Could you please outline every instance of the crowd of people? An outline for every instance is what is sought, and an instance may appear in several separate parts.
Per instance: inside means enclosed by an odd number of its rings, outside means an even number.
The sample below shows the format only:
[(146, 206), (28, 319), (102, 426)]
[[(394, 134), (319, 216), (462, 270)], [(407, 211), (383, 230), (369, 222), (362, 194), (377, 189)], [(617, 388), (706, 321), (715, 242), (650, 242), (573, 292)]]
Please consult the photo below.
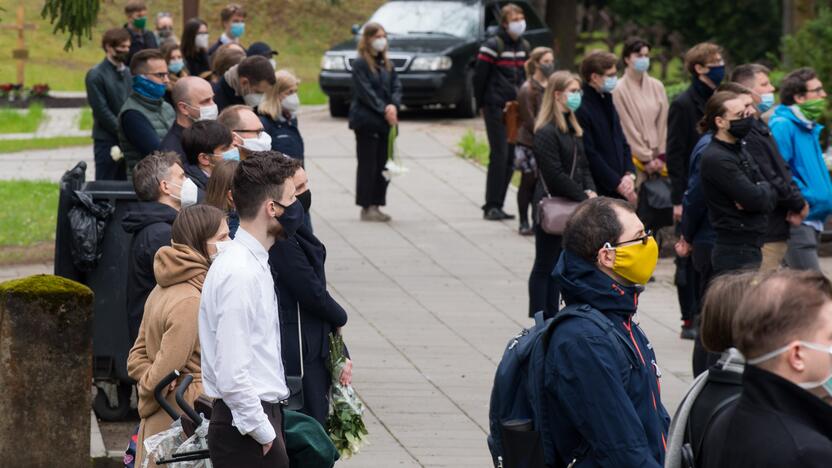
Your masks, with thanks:
[[(490, 155), (483, 213), (485, 220), (514, 219), (503, 210), (507, 185), (515, 168), (522, 172), (517, 197), (521, 235), (535, 235), (535, 260), (529, 279), (529, 316), (554, 317), (544, 362), (528, 362), (528, 393), (541, 395), (529, 398), (547, 466), (656, 466), (681, 467), (822, 466), (832, 451), (830, 356), (832, 351), (830, 283), (820, 271), (817, 242), (832, 209), (832, 183), (819, 141), (827, 95), (818, 74), (808, 67), (790, 71), (779, 84), (779, 104), (768, 68), (758, 63), (738, 64), (727, 74), (723, 48), (711, 42), (694, 45), (684, 55), (684, 68), (691, 78), (690, 86), (669, 102), (663, 83), (649, 76), (651, 45), (640, 37), (626, 40), (620, 57), (605, 51), (588, 52), (579, 65), (579, 74), (556, 70), (557, 57), (549, 47), (532, 48), (524, 38), (524, 10), (510, 3), (503, 7), (499, 32), (481, 45), (476, 64), (476, 94), (489, 139)], [(681, 338), (695, 340), (692, 366), (697, 379), (671, 423), (660, 396), (661, 371), (652, 346), (634, 319), (640, 292), (652, 279), (660, 250), (652, 231), (675, 225), (676, 284), (682, 317)], [(533, 221), (527, 220), (531, 200)]]

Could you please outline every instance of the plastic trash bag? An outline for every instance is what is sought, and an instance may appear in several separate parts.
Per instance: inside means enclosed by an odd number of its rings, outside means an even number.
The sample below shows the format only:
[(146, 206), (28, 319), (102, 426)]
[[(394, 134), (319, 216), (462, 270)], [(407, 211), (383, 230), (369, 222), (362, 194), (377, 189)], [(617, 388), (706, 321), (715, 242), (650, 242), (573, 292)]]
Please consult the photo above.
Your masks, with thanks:
[(73, 263), (78, 270), (88, 272), (94, 269), (102, 255), (102, 245), (107, 219), (113, 214), (115, 207), (110, 203), (105, 201), (95, 202), (90, 194), (80, 191), (74, 191), (74, 205), (67, 214), (69, 220), (71, 237), (70, 247)]
[(149, 464), (150, 460), (157, 460), (161, 458), (169, 458), (186, 440), (180, 421), (178, 419), (172, 423), (171, 428), (147, 438), (144, 440), (145, 456), (141, 468), (147, 468)]
[[(196, 428), (194, 434), (178, 447), (175, 453), (191, 452), (208, 449), (207, 438), (209, 421), (203, 417), (202, 424)], [(208, 457), (200, 460), (187, 461), (168, 464), (171, 468), (212, 468), (212, 465)]]

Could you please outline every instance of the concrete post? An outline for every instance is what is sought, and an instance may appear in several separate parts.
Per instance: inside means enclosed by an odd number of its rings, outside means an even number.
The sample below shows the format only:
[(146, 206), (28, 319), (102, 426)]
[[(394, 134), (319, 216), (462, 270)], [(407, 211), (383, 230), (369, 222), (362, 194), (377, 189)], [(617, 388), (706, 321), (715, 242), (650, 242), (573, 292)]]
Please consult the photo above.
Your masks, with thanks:
[(66, 466), (90, 466), (90, 415), (93, 293), (88, 287), (64, 278), (50, 275), (38, 275), (0, 283), (0, 467), (24, 466), (39, 467)]

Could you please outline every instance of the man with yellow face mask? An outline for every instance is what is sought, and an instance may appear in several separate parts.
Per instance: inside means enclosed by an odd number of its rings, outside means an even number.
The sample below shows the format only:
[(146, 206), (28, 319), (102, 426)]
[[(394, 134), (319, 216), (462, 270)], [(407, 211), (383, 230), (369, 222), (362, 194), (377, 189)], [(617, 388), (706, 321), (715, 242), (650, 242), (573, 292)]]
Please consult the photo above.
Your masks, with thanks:
[(651, 276), (658, 260), (658, 247), (654, 238), (647, 232), (631, 206), (622, 200), (599, 197), (583, 202), (571, 217), (563, 235), (563, 252), (553, 274), (558, 282), (564, 301), (578, 311), (556, 324), (546, 353), (543, 396), (542, 435), (545, 450), (555, 447), (557, 465), (574, 463), (583, 466), (660, 467), (664, 464), (669, 416), (660, 400), (660, 372), (652, 345), (633, 318), (638, 304), (638, 295)]

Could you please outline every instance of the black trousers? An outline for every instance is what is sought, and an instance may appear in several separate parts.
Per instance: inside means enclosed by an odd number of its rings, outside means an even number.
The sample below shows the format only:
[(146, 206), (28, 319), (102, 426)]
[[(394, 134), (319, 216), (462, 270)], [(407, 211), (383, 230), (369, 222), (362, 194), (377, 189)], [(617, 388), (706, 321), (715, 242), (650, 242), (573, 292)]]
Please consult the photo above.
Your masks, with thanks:
[(490, 150), (487, 174), (484, 210), (495, 208), (502, 208), (511, 178), (512, 172), (513, 145), (509, 145), (507, 141), (507, 134), (503, 118), (503, 111), (501, 107), (488, 105), (483, 107), (483, 114)]
[[(533, 171), (528, 173), (522, 173), (520, 184), (517, 194), (518, 212), (519, 221), (522, 222), (528, 223), (528, 212), (532, 201), (537, 180), (537, 175)], [(532, 211), (536, 208), (532, 206)]]
[[(698, 294), (699, 298), (698, 303), (701, 305), (710, 282), (713, 276), (713, 272), (711, 260), (713, 246), (709, 244), (694, 244), (692, 253), (690, 257), (694, 267), (699, 276), (699, 289)], [(701, 334), (697, 334), (694, 343), (692, 362), (694, 376), (697, 376), (706, 370), (719, 359), (721, 353), (712, 353), (707, 351), (703, 346), (701, 340)], [(702, 312), (698, 310), (697, 315)]]
[(281, 404), (262, 402), (263, 409), (275, 430), (277, 435), (269, 452), (263, 456), (262, 445), (248, 435), (242, 435), (236, 427), (232, 425), (232, 416), (230, 410), (222, 400), (218, 399), (214, 402), (211, 421), (209, 427), (208, 440), (210, 459), (215, 468), (252, 468), (256, 467), (271, 468), (289, 468), (289, 460), (286, 450), (283, 423), (283, 410)]
[(545, 233), (538, 224), (534, 229), (535, 241), (535, 257), (528, 284), (529, 294), (529, 316), (533, 317), (536, 312), (543, 310), (545, 318), (553, 317), (558, 310), (559, 300), (559, 286), (552, 276), (553, 270), (560, 256), (562, 249), (562, 237)]
[(118, 145), (118, 140), (102, 139), (94, 139), (95, 180), (126, 180), (126, 166), (123, 158), (117, 162), (112, 159), (111, 152), (111, 148)]
[(759, 246), (747, 244), (732, 244), (728, 245), (717, 242), (713, 249), (712, 256), (713, 274), (716, 276), (734, 271), (758, 269), (762, 262), (762, 252)]
[(699, 306), (700, 280), (699, 275), (693, 266), (693, 263), (690, 258), (684, 258), (676, 257), (675, 262), (676, 266), (675, 283), (677, 290), (677, 297), (680, 307), (682, 318), (685, 321), (693, 321), (698, 311)]
[(388, 135), (384, 135), (374, 132), (362, 130), (356, 130), (357, 175), (356, 180), (356, 204), (364, 208), (371, 206), (386, 206), (386, 197), (387, 187), (389, 183), (382, 174), (388, 158)]

